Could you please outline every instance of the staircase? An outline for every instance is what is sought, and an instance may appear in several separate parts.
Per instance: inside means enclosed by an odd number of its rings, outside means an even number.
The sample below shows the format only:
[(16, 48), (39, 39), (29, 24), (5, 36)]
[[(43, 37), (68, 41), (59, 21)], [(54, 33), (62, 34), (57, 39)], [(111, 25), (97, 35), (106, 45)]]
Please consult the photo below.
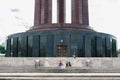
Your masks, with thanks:
[[(2, 58), (1, 56), (0, 61), (0, 80), (120, 80), (120, 58), (76, 58), (76, 60), (75, 60), (72, 58)], [(66, 62), (69, 61), (72, 63), (72, 67), (68, 67), (64, 66), (61, 70), (58, 65), (59, 60), (62, 60), (64, 65), (65, 65)], [(49, 63), (49, 65), (47, 64), (45, 63)]]

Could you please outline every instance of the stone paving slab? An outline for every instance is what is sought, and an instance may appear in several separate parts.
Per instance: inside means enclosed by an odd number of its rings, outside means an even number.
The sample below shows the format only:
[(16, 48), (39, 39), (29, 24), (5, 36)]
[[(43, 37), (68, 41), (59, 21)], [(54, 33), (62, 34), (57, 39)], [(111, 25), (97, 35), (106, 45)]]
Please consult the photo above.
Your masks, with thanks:
[(61, 69), (57, 68), (39, 68), (25, 67), (15, 67), (11, 68), (7, 67), (0, 67), (0, 73), (120, 73), (120, 70), (118, 69), (86, 69), (72, 68)]
[(120, 80), (120, 73), (0, 73), (0, 79), (7, 80)]

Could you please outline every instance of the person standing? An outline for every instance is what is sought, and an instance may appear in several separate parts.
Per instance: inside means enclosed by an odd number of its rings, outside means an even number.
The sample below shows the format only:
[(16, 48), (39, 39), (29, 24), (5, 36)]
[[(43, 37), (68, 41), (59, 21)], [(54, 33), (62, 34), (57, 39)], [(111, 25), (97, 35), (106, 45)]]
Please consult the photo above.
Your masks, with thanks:
[(74, 51), (73, 56), (73, 58), (76, 59), (76, 53)]

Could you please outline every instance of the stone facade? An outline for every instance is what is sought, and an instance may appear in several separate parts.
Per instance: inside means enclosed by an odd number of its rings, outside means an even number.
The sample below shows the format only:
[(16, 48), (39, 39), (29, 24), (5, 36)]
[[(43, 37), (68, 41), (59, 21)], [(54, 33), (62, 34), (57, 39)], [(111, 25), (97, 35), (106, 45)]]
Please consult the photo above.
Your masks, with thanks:
[[(46, 31), (41, 31), (31, 32), (16, 34), (8, 37), (7, 44), (8, 42), (7, 51), (8, 51), (6, 55), (6, 56), (11, 57), (9, 56), (16, 57), (66, 57), (64, 56), (71, 57), (72, 57), (75, 51), (75, 55), (78, 57), (117, 57), (116, 46), (116, 40), (114, 36), (106, 34), (94, 32), (89, 31), (75, 30), (44, 30)], [(58, 55), (58, 52), (56, 48), (61, 45), (66, 47), (67, 48), (65, 54), (65, 56), (63, 55)]]
[(65, 9), (66, 11), (65, 6), (68, 3), (65, 3), (65, 0), (57, 0), (56, 5), (57, 3), (57, 23), (53, 24), (52, 21), (52, 0), (35, 0), (35, 15), (34, 26), (29, 30), (27, 32), (15, 34), (8, 36), (7, 43), (7, 51), (6, 56), (9, 57), (71, 57), (74, 55), (78, 57), (117, 57), (117, 44), (116, 37), (112, 35), (104, 33), (101, 33), (97, 32), (94, 30), (89, 26), (88, 5), (88, 0), (72, 0), (71, 7), (72, 13), (71, 18), (71, 23), (65, 23)]

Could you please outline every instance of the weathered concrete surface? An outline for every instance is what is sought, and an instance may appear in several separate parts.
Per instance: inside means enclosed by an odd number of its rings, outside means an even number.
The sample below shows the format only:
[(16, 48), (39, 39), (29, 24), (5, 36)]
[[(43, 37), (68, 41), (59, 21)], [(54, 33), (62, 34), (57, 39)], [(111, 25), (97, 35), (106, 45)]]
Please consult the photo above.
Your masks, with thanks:
[(61, 73), (63, 74), (59, 73), (0, 73), (0, 79), (5, 80), (120, 80), (120, 73), (113, 73), (115, 74), (107, 73)]
[[(0, 73), (12, 72), (13, 74), (14, 72), (21, 73), (25, 73), (23, 72), (27, 73), (30, 72), (45, 73), (43, 72), (50, 73), (54, 73), (52, 72), (59, 73), (90, 73), (88, 72), (92, 73), (97, 72), (95, 73), (100, 72), (98, 73), (105, 72), (103, 73), (110, 72), (120, 72), (120, 58), (75, 58), (77, 59), (71, 58), (7, 58), (1, 57), (0, 60)], [(67, 67), (66, 69), (66, 63), (69, 61), (71, 63), (72, 67)], [(61, 69), (60, 69), (59, 65), (58, 67), (60, 61), (62, 61), (63, 65)]]
[(0, 57), (5, 57), (5, 54), (0, 54)]
[[(120, 80), (120, 61), (119, 63), (120, 58), (75, 58), (77, 59), (71, 58), (7, 58), (1, 57), (0, 60), (0, 80)], [(73, 67), (70, 67), (66, 68), (66, 62), (68, 62), (69, 60), (72, 66)], [(60, 61), (64, 64), (63, 65), (61, 69), (58, 65)]]

